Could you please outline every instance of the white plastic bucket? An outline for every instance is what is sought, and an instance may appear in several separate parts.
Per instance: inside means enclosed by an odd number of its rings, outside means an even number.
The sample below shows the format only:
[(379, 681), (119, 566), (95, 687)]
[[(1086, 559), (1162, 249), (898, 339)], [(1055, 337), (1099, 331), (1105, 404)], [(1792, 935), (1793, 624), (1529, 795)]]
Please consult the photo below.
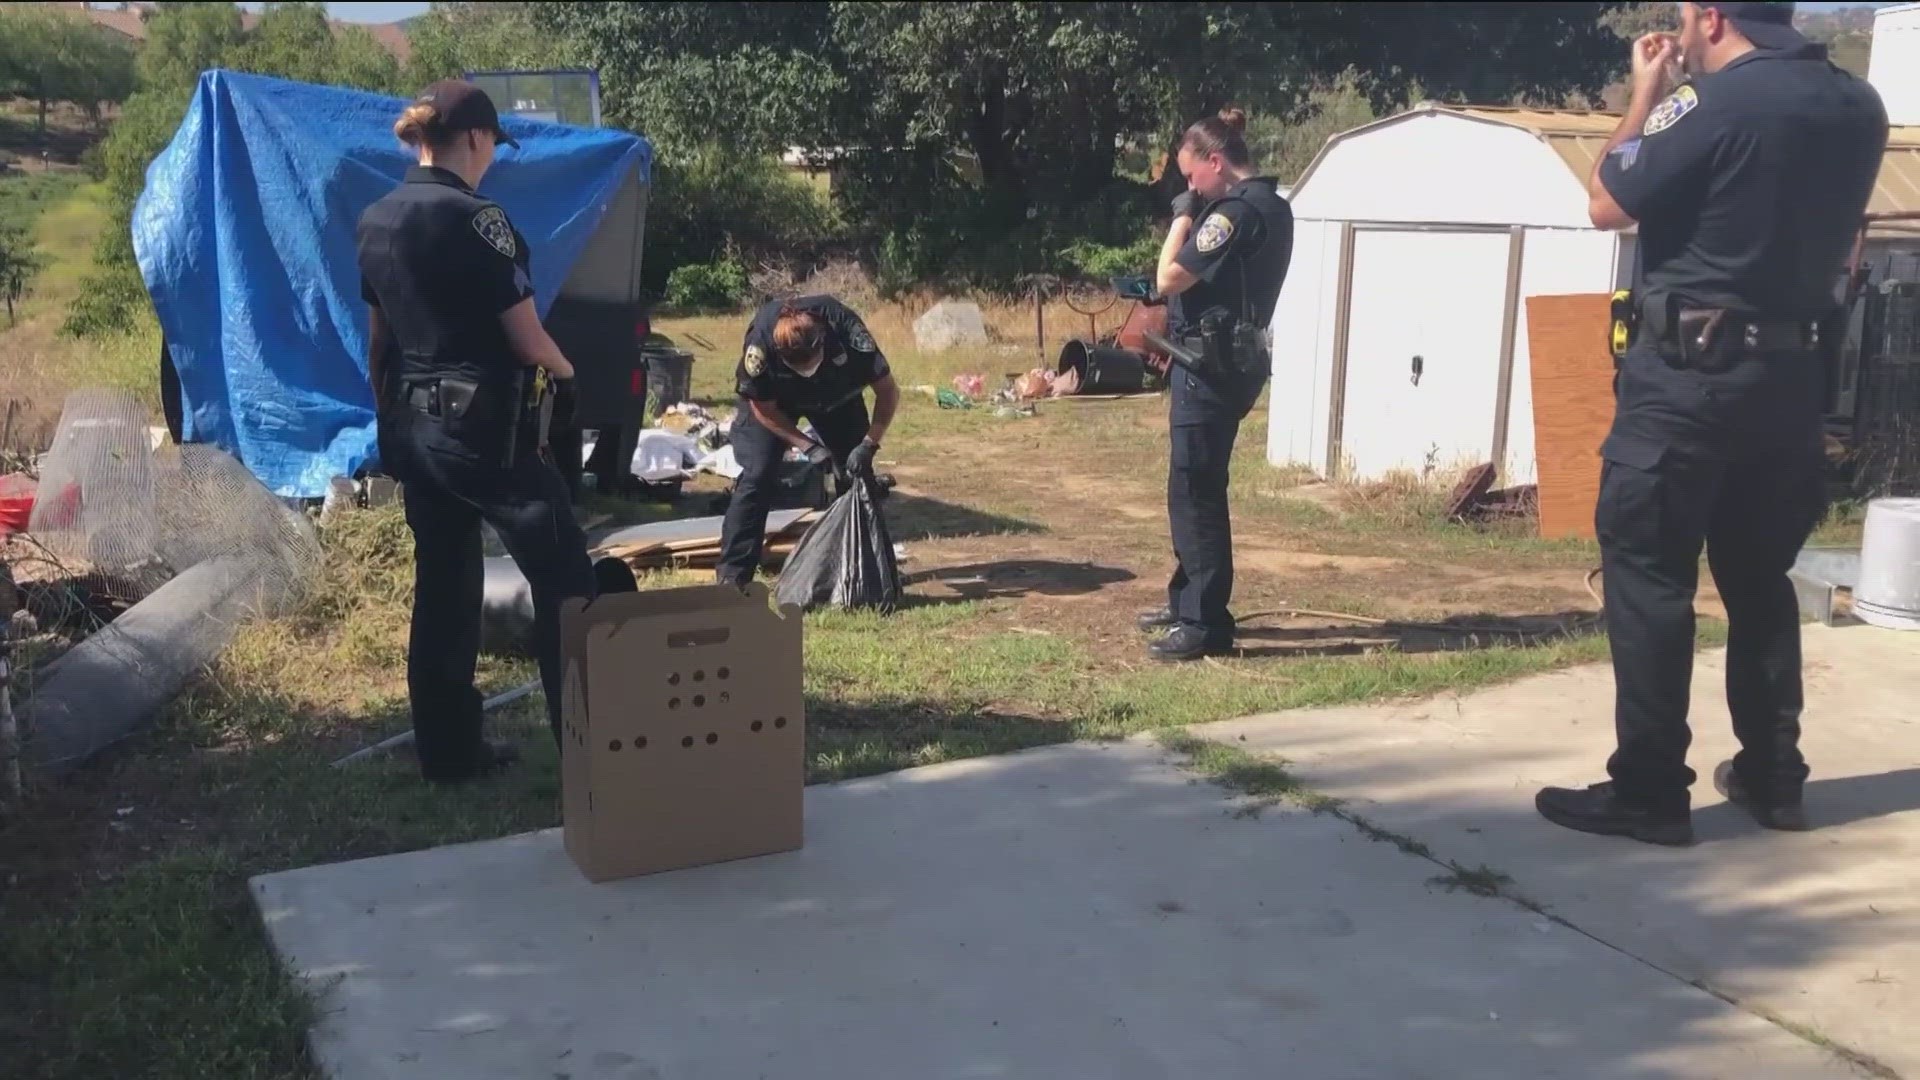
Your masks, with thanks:
[(1859, 577), (1853, 591), (1854, 615), (1867, 624), (1891, 629), (1920, 630), (1920, 498), (1887, 498), (1870, 501), (1865, 524)]

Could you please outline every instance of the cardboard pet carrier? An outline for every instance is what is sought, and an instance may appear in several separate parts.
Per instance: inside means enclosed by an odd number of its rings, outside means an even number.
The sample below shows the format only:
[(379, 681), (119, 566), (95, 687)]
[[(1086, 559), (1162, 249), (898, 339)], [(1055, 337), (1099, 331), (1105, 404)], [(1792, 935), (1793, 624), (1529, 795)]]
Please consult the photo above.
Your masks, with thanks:
[(602, 596), (591, 602), (572, 600), (561, 610), (564, 669), (562, 772), (565, 849), (590, 881), (600, 882), (798, 849), (803, 843), (804, 728), (801, 616), (772, 609), (766, 585), (755, 584), (744, 594), (729, 586), (703, 586)]

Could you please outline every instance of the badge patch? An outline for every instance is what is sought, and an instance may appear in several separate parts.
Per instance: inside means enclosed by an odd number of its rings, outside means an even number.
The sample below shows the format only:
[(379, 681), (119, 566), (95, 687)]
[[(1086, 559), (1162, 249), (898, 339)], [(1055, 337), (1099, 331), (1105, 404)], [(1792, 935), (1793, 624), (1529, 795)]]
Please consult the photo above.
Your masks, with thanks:
[(855, 321), (848, 333), (848, 345), (853, 351), (867, 353), (877, 352), (874, 340), (862, 322)]
[(1196, 246), (1201, 253), (1210, 253), (1222, 247), (1233, 235), (1234, 227), (1232, 222), (1223, 214), (1217, 212), (1209, 215), (1201, 225), (1196, 235)]
[(757, 377), (763, 373), (765, 368), (764, 353), (759, 345), (749, 345), (745, 351), (743, 359), (744, 367), (749, 376)]
[(502, 209), (496, 206), (488, 206), (480, 211), (472, 221), (473, 228), (493, 247), (508, 258), (514, 258), (517, 250), (513, 229)]
[(1654, 135), (1671, 127), (1699, 104), (1696, 92), (1692, 86), (1682, 86), (1653, 109), (1643, 128), (1643, 136)]

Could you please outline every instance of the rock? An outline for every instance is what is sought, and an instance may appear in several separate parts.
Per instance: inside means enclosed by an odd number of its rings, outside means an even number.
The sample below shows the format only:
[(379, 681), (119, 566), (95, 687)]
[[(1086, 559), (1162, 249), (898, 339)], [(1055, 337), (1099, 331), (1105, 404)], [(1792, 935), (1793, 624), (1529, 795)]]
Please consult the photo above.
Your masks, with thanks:
[(935, 305), (914, 322), (916, 345), (921, 352), (937, 352), (963, 346), (985, 346), (989, 341), (981, 310), (977, 304), (969, 301), (943, 300)]

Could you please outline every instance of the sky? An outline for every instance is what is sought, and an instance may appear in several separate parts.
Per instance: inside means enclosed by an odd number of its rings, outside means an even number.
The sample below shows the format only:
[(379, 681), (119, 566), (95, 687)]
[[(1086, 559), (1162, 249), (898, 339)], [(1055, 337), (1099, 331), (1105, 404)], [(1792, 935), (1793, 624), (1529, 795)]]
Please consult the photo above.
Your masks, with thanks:
[[(385, 2), (336, 2), (325, 4), (331, 17), (342, 21), (365, 23), (385, 23), (397, 21), (426, 13), (429, 3)], [(263, 7), (263, 3), (239, 3), (239, 7), (257, 11)]]

